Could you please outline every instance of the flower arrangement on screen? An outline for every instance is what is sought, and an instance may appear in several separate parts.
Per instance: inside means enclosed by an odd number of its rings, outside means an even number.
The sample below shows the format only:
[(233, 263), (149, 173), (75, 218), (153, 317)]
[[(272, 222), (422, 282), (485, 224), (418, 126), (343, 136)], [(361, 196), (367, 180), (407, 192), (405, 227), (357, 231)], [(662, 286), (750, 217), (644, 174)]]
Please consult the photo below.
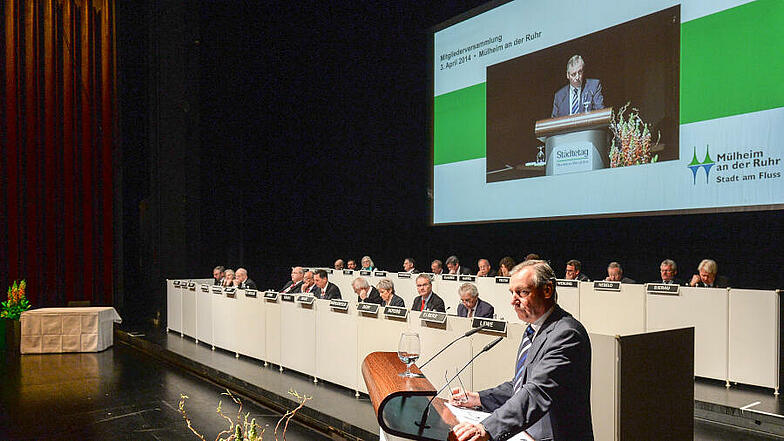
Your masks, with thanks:
[(14, 281), (12, 285), (8, 289), (7, 300), (0, 304), (0, 318), (18, 320), (22, 312), (28, 310), (31, 306), (25, 295), (26, 285), (26, 281), (22, 280), (21, 282)]
[(652, 155), (652, 147), (659, 144), (660, 132), (655, 143), (651, 145), (652, 138), (648, 124), (643, 121), (639, 114), (639, 110), (633, 107), (626, 120), (624, 114), (631, 103), (626, 103), (617, 113), (613, 111), (609, 127), (613, 134), (613, 138), (609, 153), (610, 167), (612, 168), (658, 162), (658, 155)]
[[(228, 396), (238, 407), (237, 415), (234, 420), (223, 413), (222, 406), (222, 401), (219, 402), (216, 412), (228, 422), (228, 428), (217, 434), (215, 441), (262, 441), (266, 428), (258, 425), (254, 417), (249, 421), (250, 413), (242, 413), (242, 403), (240, 399), (236, 397), (227, 389), (222, 395)], [(290, 419), (313, 397), (305, 395), (302, 395), (291, 389), (288, 394), (292, 395), (299, 404), (296, 408), (285, 413), (278, 421), (274, 429), (273, 434), (275, 441), (279, 439), (278, 432), (282, 424), (281, 439), (286, 440), (285, 436)], [(178, 409), (186, 423), (187, 427), (202, 441), (206, 441), (205, 436), (200, 433), (193, 427), (192, 422), (185, 409), (185, 403), (189, 396), (181, 394)], [(222, 437), (227, 435), (227, 439)]]

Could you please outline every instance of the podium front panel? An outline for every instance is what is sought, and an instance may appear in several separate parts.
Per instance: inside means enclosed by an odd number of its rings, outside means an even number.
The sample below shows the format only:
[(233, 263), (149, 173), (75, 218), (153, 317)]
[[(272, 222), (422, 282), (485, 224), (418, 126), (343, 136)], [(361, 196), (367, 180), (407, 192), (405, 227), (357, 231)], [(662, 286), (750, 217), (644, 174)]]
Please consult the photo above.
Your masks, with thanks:
[(643, 285), (627, 284), (621, 284), (621, 292), (603, 291), (595, 291), (591, 283), (580, 283), (580, 321), (589, 332), (612, 335), (621, 334), (635, 334), (645, 332), (645, 323), (646, 315), (645, 311), (646, 301)]
[(775, 291), (767, 291), (731, 289), (729, 295), (729, 380), (742, 383), (778, 389), (779, 355), (779, 294)]
[(366, 356), (372, 352), (381, 351), (397, 352), (400, 338), (402, 331), (411, 327), (412, 313), (410, 312), (407, 319), (397, 319), (387, 318), (383, 316), (383, 312), (380, 307), (378, 316), (365, 315), (361, 313), (357, 312), (355, 308), (351, 308), (352, 314), (355, 318), (358, 335), (358, 355), (354, 369), (356, 369), (356, 375), (360, 392), (367, 393), (367, 388), (362, 378), (361, 365)]
[(238, 347), (236, 341), (237, 332), (239, 327), (237, 324), (236, 314), (238, 309), (238, 302), (237, 298), (243, 291), (239, 290), (235, 290), (233, 298), (228, 296), (226, 292), (221, 295), (213, 295), (212, 305), (213, 311), (213, 345), (219, 348), (232, 352), (237, 352)]
[[(432, 325), (419, 319), (421, 313), (413, 310), (410, 314), (411, 320), (411, 327), (420, 334), (421, 354), (416, 364), (421, 365), (437, 352), (471, 328), (471, 319), (449, 316), (443, 328), (439, 325)], [(472, 356), (471, 338), (463, 338), (430, 362), (422, 371), (437, 390), (445, 384), (445, 372), (450, 379)], [(472, 366), (470, 366), (459, 375), (466, 388), (472, 391)], [(447, 389), (439, 397), (448, 399), (450, 395)], [(451, 385), (458, 388), (460, 382), (456, 379)]]

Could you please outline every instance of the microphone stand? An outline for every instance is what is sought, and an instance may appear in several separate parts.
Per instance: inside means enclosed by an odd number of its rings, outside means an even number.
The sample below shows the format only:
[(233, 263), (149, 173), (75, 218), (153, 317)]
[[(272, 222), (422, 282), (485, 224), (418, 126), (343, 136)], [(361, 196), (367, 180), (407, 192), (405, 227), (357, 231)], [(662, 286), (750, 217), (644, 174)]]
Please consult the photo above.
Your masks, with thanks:
[(420, 370), (426, 366), (426, 365), (452, 345), (463, 338), (468, 337), (484, 329), (490, 328), (490, 325), (483, 325), (477, 328), (473, 328), (468, 331), (451, 342), (439, 351), (434, 355), (430, 357), (427, 361), (420, 366), (418, 366)]

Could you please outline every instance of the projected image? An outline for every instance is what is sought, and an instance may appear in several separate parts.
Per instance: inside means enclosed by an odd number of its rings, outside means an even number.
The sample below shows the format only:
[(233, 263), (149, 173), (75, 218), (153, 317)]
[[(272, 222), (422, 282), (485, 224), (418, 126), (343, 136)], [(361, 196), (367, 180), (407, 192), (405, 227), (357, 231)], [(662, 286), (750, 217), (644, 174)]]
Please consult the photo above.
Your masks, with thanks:
[(675, 6), (585, 36), (488, 66), (486, 74), (486, 183), (542, 176), (552, 176), (669, 161), (679, 159), (679, 128), (680, 6)]

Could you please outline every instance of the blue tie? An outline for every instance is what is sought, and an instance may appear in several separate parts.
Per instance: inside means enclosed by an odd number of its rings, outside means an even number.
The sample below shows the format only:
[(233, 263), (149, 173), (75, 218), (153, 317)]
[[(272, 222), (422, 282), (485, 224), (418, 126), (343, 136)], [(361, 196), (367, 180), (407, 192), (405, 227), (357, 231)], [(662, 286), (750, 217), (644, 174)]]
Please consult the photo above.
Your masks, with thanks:
[(577, 89), (573, 89), (572, 103), (571, 110), (571, 114), (577, 114), (579, 110), (579, 100), (577, 94), (578, 94), (578, 90)]
[(522, 385), (522, 374), (528, 352), (532, 345), (532, 340), (535, 332), (531, 325), (529, 324), (526, 329), (520, 347), (516, 363), (515, 372), (515, 376), (513, 382), (515, 393)]

